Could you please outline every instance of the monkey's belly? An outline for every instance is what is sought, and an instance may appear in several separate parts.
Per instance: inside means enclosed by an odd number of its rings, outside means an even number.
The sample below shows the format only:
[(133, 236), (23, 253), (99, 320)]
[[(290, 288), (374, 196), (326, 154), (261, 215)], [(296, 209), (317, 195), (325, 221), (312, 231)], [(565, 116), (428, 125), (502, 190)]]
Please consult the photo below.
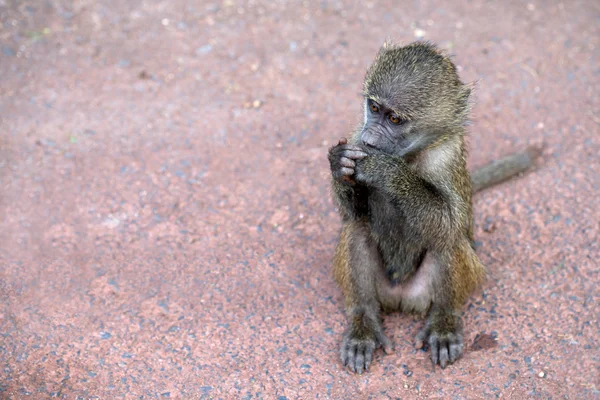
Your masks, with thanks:
[(394, 311), (401, 310), (404, 312), (421, 314), (427, 312), (431, 305), (434, 296), (433, 279), (436, 267), (434, 258), (428, 253), (425, 257), (414, 275), (405, 281), (398, 284), (394, 284), (383, 270), (378, 273), (377, 279), (378, 297), (384, 311)]

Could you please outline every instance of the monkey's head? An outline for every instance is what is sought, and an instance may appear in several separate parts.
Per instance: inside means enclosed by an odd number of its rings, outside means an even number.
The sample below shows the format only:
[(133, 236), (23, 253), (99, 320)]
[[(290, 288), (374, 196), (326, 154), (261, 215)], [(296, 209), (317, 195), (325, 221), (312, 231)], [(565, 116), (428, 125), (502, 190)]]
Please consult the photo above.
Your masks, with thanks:
[(367, 72), (363, 86), (364, 106), (364, 123), (359, 139), (362, 144), (384, 152), (404, 156), (413, 154), (442, 138), (462, 131), (461, 127), (466, 121), (469, 109), (468, 102), (471, 89), (460, 81), (454, 64), (433, 45), (425, 42), (418, 42), (402, 47), (387, 43), (381, 48), (375, 60)]

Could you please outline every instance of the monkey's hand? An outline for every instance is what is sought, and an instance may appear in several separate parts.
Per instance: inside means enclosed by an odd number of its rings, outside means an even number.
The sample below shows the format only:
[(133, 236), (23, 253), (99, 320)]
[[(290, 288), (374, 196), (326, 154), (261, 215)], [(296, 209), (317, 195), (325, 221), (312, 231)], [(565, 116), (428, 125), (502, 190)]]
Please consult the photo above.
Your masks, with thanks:
[(396, 156), (390, 155), (375, 149), (366, 147), (362, 150), (368, 155), (356, 161), (355, 172), (355, 178), (356, 182), (361, 183), (367, 186), (381, 187), (393, 180), (401, 179), (405, 174), (408, 167), (405, 161), (401, 158)]
[(418, 349), (428, 346), (431, 352), (431, 360), (434, 365), (438, 364), (443, 368), (457, 360), (463, 354), (463, 329), (461, 317), (450, 314), (432, 314), (429, 318), (423, 330), (417, 335), (415, 347)]
[(348, 144), (346, 139), (344, 138), (338, 142), (338, 144), (330, 148), (328, 157), (330, 162), (330, 166), (333, 177), (336, 181), (351, 185), (355, 184), (353, 177), (355, 173), (356, 160), (359, 160), (367, 156), (362, 147), (354, 145)]
[(353, 323), (345, 333), (343, 339), (341, 349), (341, 359), (344, 366), (348, 366), (352, 371), (362, 375), (362, 371), (367, 371), (371, 363), (374, 350), (382, 346), (384, 350), (388, 354), (393, 351), (393, 347), (392, 343), (383, 332), (383, 328), (379, 323), (375, 324), (370, 324), (364, 319), (359, 323)]

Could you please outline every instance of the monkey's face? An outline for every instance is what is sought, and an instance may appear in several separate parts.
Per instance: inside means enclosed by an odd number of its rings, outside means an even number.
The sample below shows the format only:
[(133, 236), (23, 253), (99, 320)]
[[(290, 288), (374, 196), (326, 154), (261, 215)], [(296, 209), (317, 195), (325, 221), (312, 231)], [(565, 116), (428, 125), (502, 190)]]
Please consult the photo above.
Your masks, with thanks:
[(411, 122), (399, 115), (386, 105), (375, 101), (371, 99), (365, 99), (364, 124), (360, 136), (360, 142), (364, 145), (391, 154), (399, 154), (410, 145)]
[(445, 135), (449, 135), (458, 126), (463, 124), (468, 110), (467, 101), (470, 90), (460, 82), (454, 65), (432, 45), (420, 43), (401, 47), (387, 45), (382, 48), (366, 74), (363, 91), (364, 102), (364, 122), (359, 141), (364, 145), (384, 152), (401, 156), (413, 155)]
[(396, 104), (393, 109), (386, 104), (385, 100), (378, 101), (367, 98), (364, 105), (364, 122), (359, 139), (361, 144), (370, 148), (376, 149), (385, 153), (392, 154), (402, 157), (411, 157), (432, 143), (447, 132), (447, 126), (440, 124), (440, 120), (434, 116), (430, 116), (428, 110), (424, 109), (420, 113), (414, 112), (412, 117), (404, 116), (393, 110), (399, 110)]

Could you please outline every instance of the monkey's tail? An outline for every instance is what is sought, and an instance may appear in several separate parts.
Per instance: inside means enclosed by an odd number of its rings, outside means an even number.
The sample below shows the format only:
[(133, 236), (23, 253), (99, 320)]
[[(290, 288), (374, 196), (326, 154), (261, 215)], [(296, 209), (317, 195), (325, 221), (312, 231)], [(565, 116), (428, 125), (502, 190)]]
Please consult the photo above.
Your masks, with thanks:
[(529, 147), (524, 151), (515, 153), (492, 162), (474, 171), (471, 176), (473, 192), (475, 193), (507, 180), (514, 176), (522, 174), (529, 170), (535, 165), (536, 161), (543, 151), (545, 145), (534, 145)]

